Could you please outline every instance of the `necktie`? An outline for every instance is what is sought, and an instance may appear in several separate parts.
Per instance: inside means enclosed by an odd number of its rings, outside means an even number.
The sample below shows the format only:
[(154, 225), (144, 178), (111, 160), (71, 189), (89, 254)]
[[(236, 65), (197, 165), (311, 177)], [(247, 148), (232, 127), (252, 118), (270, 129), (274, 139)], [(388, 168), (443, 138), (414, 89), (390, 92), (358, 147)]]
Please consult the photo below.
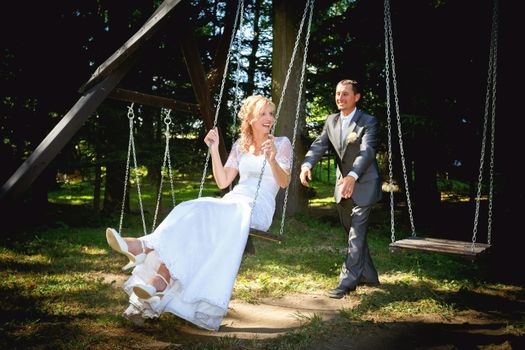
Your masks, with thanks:
[(344, 131), (348, 125), (349, 117), (341, 117), (341, 121), (340, 138), (340, 146), (341, 154), (344, 149), (344, 148), (346, 141), (344, 138), (345, 134)]

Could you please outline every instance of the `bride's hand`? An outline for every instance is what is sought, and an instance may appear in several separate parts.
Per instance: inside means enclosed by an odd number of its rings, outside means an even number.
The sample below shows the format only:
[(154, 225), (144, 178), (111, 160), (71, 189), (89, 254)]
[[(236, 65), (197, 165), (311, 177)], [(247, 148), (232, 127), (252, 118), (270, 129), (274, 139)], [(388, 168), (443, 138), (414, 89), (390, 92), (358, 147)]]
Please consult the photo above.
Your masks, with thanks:
[(263, 142), (261, 146), (261, 150), (265, 156), (265, 157), (268, 161), (272, 161), (274, 160), (277, 153), (276, 147), (274, 143), (274, 136), (272, 135), (268, 135), (269, 139)]
[(218, 132), (217, 127), (213, 127), (215, 128), (210, 129), (207, 135), (205, 136), (204, 141), (208, 147), (218, 149), (219, 143), (219, 136)]

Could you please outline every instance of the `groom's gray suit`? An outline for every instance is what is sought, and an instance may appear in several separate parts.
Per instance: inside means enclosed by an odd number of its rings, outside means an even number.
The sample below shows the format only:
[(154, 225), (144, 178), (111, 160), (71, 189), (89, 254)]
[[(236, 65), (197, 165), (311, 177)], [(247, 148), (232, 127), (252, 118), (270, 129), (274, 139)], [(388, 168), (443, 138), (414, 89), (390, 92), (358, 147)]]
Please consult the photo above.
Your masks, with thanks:
[(372, 205), (381, 199), (380, 177), (376, 160), (376, 149), (378, 141), (378, 123), (376, 118), (358, 109), (346, 129), (341, 129), (341, 118), (339, 113), (330, 115), (327, 118), (322, 132), (312, 144), (304, 159), (304, 163), (308, 163), (313, 167), (331, 145), (335, 151), (337, 168), (336, 176), (338, 181), (352, 172), (358, 176), (351, 198), (347, 199), (342, 198), (340, 188), (336, 185), (334, 194), (341, 223), (348, 234), (348, 251), (340, 276), (339, 287), (349, 290), (354, 290), (358, 283), (379, 284), (377, 272), (371, 259), (367, 242), (367, 234), (368, 220)]

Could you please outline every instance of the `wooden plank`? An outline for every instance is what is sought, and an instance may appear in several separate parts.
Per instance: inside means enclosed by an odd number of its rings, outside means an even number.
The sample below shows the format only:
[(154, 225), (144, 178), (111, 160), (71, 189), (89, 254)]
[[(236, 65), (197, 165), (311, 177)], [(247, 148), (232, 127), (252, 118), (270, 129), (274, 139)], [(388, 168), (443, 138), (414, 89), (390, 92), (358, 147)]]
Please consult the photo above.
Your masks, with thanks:
[(472, 242), (461, 241), (420, 237), (414, 237), (410, 238), (399, 240), (390, 244), (389, 247), (391, 252), (409, 250), (425, 251), (460, 255), (468, 257), (474, 257), (486, 253), (490, 247), (490, 244), (478, 243), (472, 244)]
[(479, 254), (488, 247), (484, 244), (475, 244), (473, 247), (471, 242), (454, 241), (422, 238), (412, 238), (398, 241), (391, 244), (391, 248), (401, 248), (422, 250), (437, 251), (442, 252), (463, 254), (472, 255)]
[(185, 31), (180, 38), (182, 53), (184, 57), (194, 93), (198, 104), (199, 104), (201, 113), (206, 130), (212, 129), (214, 120), (211, 110), (213, 110), (212, 101), (207, 79), (200, 55), (199, 49), (197, 46), (197, 41), (194, 37), (190, 24), (188, 22), (188, 28), (184, 29)]
[(65, 145), (76, 133), (88, 118), (99, 106), (125, 75), (133, 64), (135, 60), (130, 60), (121, 65), (102, 81), (81, 96), (75, 104), (45, 138), (27, 159), (4, 184), (0, 190), (0, 201), (5, 201), (16, 198), (26, 190), (62, 149)]
[(168, 98), (147, 94), (121, 88), (117, 88), (111, 92), (111, 94), (107, 97), (117, 100), (128, 102), (134, 102), (139, 104), (151, 106), (160, 108), (162, 107), (178, 111), (189, 113), (199, 113), (200, 111), (199, 105), (175, 100)]
[(250, 230), (250, 235), (255, 237), (272, 241), (277, 242), (282, 242), (283, 239), (282, 236), (273, 234), (263, 231), (252, 228)]
[(89, 80), (80, 88), (80, 92), (82, 93), (107, 76), (143, 45), (157, 30), (163, 21), (167, 18), (171, 11), (182, 0), (165, 0), (156, 10), (141, 28), (104, 62), (97, 68)]

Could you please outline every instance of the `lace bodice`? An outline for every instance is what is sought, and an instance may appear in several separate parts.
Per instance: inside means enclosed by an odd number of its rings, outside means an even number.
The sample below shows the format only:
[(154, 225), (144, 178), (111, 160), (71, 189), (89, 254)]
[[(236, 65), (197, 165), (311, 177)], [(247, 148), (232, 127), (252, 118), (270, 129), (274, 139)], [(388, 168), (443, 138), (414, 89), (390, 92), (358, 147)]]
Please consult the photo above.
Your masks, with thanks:
[[(231, 192), (224, 197), (230, 198), (235, 195), (244, 196), (252, 204), (255, 195), (265, 157), (262, 155), (256, 156), (252, 154), (242, 152), (238, 139), (233, 146), (225, 166), (228, 167), (238, 169), (240, 178), (238, 183)], [(275, 209), (275, 197), (279, 191), (279, 187), (272, 173), (270, 165), (266, 164), (257, 196), (256, 202), (252, 219), (251, 226), (263, 230), (267, 230), (271, 223)], [(287, 137), (276, 137), (274, 142), (277, 149), (276, 159), (281, 168), (286, 169), (290, 168), (293, 154), (291, 143)]]

